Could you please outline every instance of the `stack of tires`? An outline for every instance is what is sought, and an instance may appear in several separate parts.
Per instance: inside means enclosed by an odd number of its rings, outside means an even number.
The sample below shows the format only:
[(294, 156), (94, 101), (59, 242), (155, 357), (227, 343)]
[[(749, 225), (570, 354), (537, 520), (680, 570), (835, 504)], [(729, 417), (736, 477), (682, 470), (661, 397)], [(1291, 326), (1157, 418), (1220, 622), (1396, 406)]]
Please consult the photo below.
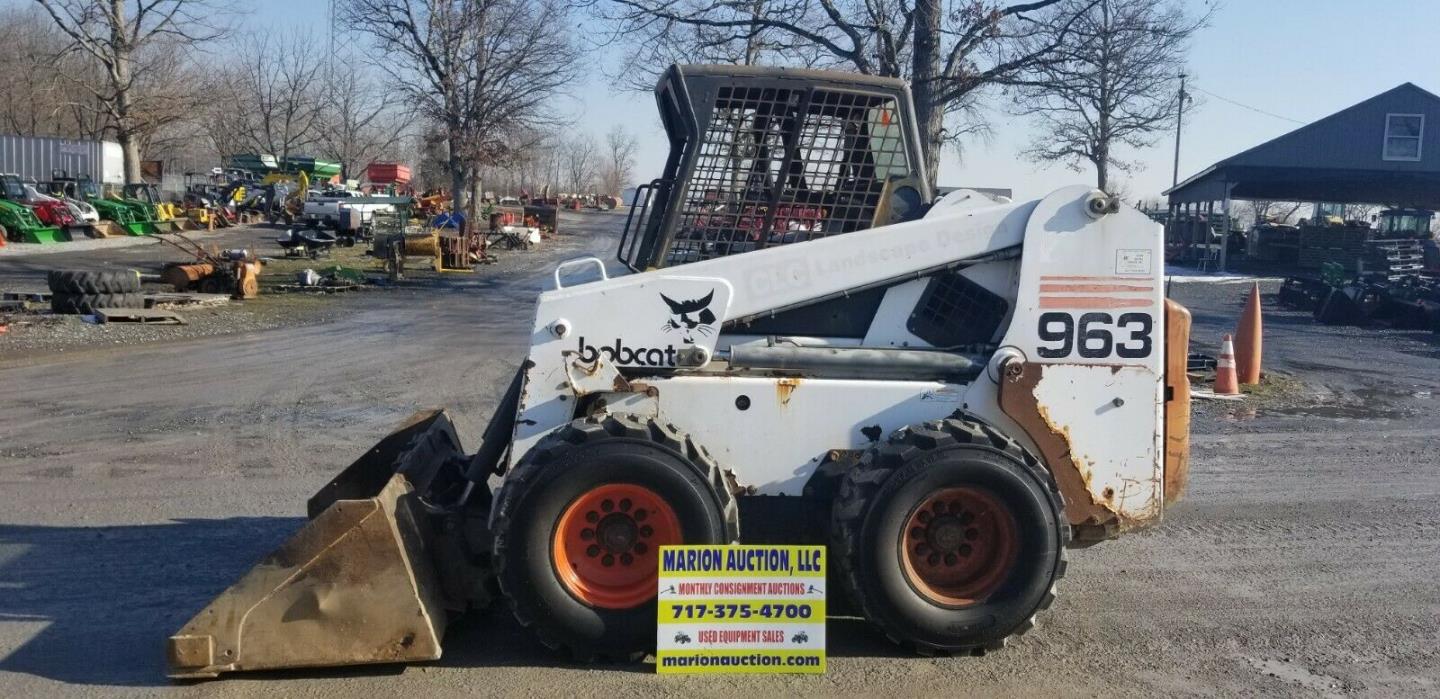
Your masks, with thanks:
[(52, 293), (51, 306), (53, 312), (64, 314), (90, 314), (101, 308), (144, 308), (144, 302), (138, 273), (130, 270), (120, 271), (93, 271), (51, 270), (47, 277), (48, 286)]

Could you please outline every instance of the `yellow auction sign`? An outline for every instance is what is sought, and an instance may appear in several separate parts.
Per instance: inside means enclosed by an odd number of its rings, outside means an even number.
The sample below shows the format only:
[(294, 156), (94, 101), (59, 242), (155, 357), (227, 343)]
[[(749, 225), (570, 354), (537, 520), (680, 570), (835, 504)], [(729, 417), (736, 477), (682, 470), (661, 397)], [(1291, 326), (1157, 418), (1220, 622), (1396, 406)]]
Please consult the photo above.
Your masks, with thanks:
[(663, 546), (660, 554), (656, 667), (659, 673), (823, 673), (825, 669), (825, 546), (746, 546), (704, 545), (700, 546)]

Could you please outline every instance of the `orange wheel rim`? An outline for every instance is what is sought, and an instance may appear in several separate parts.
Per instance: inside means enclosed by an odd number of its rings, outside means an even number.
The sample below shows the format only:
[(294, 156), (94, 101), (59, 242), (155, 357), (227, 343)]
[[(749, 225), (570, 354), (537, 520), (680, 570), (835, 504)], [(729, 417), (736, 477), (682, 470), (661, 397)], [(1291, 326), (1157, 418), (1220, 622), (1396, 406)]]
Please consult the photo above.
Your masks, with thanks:
[(673, 508), (655, 492), (634, 484), (608, 484), (593, 488), (575, 499), (559, 518), (552, 542), (552, 560), (559, 579), (576, 598), (591, 606), (612, 609), (628, 609), (644, 604), (656, 596), (659, 547), (683, 543), (681, 526)]
[(983, 602), (998, 590), (1014, 566), (1019, 548), (1018, 526), (1012, 513), (999, 499), (987, 491), (968, 487), (958, 487), (934, 491), (909, 514), (900, 537), (901, 557), (905, 575), (913, 587), (933, 603), (948, 607), (964, 607)]

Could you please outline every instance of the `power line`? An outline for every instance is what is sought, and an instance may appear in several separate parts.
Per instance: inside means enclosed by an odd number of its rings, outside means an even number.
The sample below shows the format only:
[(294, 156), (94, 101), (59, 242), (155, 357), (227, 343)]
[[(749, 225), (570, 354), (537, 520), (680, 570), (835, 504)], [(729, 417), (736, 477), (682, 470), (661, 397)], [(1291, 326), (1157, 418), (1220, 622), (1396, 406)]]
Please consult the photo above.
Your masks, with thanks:
[(1305, 125), (1307, 122), (1302, 121), (1280, 115), (1261, 109), (1224, 97), (1192, 85), (1190, 89), (1231, 104), (1263, 115), (1297, 124)]

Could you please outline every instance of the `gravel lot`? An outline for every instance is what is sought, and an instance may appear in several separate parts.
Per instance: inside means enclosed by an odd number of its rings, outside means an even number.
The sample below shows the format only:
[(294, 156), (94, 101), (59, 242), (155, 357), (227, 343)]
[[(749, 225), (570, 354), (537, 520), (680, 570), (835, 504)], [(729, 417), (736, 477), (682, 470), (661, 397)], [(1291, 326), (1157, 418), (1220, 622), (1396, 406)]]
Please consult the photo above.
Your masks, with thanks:
[[(453, 627), (443, 660), (432, 665), (269, 674), (175, 686), (163, 679), (163, 638), (298, 526), (306, 497), (416, 407), (448, 405), (463, 435), (477, 436), (526, 343), (534, 293), (557, 261), (589, 253), (609, 260), (623, 213), (570, 216), (569, 235), (536, 251), (507, 254), (499, 265), (437, 285), (327, 298), (320, 322), (20, 359), (0, 352), (0, 357), (0, 678), (0, 696), (343, 696), (772, 694), (1177, 695), (1411, 696), (1440, 693), (1440, 433), (1440, 340), (1427, 333), (1325, 327), (1273, 305), (1274, 283), (1266, 283), (1266, 357), (1279, 389), (1261, 400), (1197, 406), (1191, 490), (1161, 528), (1074, 553), (1057, 602), (1036, 630), (1004, 651), (980, 658), (920, 658), (899, 654), (861, 623), (832, 620), (830, 672), (822, 677), (656, 677), (650, 667), (576, 667), (549, 655), (501, 613)], [(1237, 317), (1248, 285), (1177, 281), (1172, 294), (1195, 312), (1197, 350), (1212, 352)], [(0, 258), (0, 282), (25, 276), (14, 260)]]

